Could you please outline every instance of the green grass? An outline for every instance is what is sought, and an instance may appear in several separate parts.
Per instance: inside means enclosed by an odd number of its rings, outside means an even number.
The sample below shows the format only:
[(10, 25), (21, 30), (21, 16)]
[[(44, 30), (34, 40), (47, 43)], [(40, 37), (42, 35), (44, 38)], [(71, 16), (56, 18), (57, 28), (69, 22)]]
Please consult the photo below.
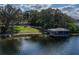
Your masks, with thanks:
[(36, 33), (41, 32), (39, 30), (28, 26), (27, 27), (21, 26), (16, 26), (15, 29), (16, 30), (20, 32), (32, 33)]

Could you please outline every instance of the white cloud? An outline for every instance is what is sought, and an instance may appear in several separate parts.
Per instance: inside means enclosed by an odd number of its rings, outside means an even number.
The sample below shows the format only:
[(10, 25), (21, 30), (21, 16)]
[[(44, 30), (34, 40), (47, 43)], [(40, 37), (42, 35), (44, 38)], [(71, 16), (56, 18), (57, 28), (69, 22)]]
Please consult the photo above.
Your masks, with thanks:
[(63, 13), (65, 13), (73, 18), (78, 19), (79, 19), (79, 4), (75, 4), (77, 5), (73, 5), (67, 6), (61, 9)]
[[(13, 7), (14, 5), (14, 7), (22, 9), (23, 11), (28, 10), (32, 10), (30, 9), (37, 10), (46, 9), (50, 7), (52, 5), (50, 4), (12, 4)], [(7, 4), (0, 4), (0, 6), (5, 6)]]
[(20, 5), (20, 8), (23, 10), (31, 10), (29, 9), (38, 10), (45, 9), (50, 7), (52, 5), (42, 4), (23, 4), (25, 5)]
[[(79, 19), (79, 4), (73, 4), (75, 5), (72, 4), (70, 5), (68, 5), (63, 7), (59, 7), (59, 10), (60, 8), (62, 12), (65, 13), (70, 16), (76, 19)], [(46, 9), (50, 7), (52, 6), (50, 5), (54, 5), (52, 4), (12, 4), (17, 7), (15, 8), (21, 8), (23, 12), (24, 11), (27, 10), (32, 10), (30, 9), (37, 10)], [(4, 6), (2, 5), (0, 5), (0, 6)], [(52, 7), (52, 8), (53, 8), (54, 7)]]

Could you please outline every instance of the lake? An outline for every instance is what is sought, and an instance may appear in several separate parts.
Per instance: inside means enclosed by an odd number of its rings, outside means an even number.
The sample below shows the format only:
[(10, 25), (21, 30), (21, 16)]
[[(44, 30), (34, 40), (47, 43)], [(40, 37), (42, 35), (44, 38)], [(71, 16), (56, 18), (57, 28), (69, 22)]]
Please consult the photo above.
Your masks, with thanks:
[(0, 42), (0, 55), (79, 55), (79, 36), (72, 36), (74, 37), (64, 38), (56, 38), (58, 39), (50, 38), (52, 39), (48, 38), (47, 39), (49, 40), (42, 40), (42, 37), (39, 41), (37, 37), (37, 40), (31, 39), (19, 38), (18, 40), (14, 40), (13, 38), (13, 40), (7, 39), (1, 39)]

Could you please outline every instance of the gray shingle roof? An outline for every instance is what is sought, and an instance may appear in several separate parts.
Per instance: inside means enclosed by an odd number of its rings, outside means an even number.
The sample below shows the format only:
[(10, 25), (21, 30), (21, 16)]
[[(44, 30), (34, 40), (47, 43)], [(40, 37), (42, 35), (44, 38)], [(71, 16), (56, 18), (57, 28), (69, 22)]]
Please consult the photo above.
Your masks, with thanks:
[(70, 31), (68, 29), (64, 28), (52, 28), (47, 30), (51, 31)]

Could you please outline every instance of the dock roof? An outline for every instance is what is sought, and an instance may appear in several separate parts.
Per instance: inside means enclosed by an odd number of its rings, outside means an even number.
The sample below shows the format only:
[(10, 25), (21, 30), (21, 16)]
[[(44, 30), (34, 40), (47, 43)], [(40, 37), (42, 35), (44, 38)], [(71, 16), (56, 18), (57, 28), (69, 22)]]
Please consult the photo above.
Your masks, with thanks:
[(69, 31), (69, 29), (63, 28), (52, 28), (47, 30), (51, 31)]

